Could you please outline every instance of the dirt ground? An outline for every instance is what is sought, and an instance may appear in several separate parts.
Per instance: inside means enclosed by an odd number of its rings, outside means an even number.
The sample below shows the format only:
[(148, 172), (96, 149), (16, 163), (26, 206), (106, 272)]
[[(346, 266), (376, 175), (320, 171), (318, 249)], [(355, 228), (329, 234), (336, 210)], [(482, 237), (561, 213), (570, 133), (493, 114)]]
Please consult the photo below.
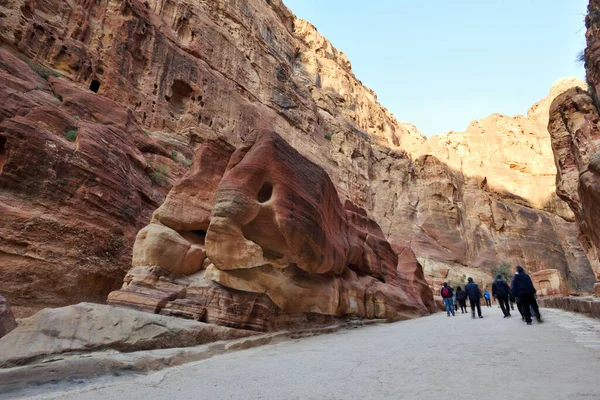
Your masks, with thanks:
[(484, 319), (472, 319), (469, 314), (448, 317), (443, 313), (419, 319), (351, 330), (329, 335), (300, 339), (228, 354), (125, 381), (103, 380), (81, 388), (35, 396), (41, 398), (118, 400), (125, 399), (328, 399), (432, 399), (451, 398), (474, 399), (600, 399), (600, 321), (564, 311), (542, 309), (545, 323), (526, 326), (517, 315), (509, 319), (503, 319), (500, 310), (496, 306), (483, 309)]

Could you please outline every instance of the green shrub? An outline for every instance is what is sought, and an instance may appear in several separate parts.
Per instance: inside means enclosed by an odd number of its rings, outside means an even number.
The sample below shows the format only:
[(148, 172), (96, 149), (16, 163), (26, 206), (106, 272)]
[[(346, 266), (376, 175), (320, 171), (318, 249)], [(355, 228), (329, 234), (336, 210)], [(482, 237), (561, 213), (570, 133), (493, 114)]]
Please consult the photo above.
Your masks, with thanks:
[(68, 141), (73, 142), (75, 141), (78, 135), (78, 131), (76, 130), (69, 130), (65, 135), (65, 137)]
[(502, 275), (503, 278), (508, 281), (511, 281), (514, 275), (511, 270), (512, 270), (510, 263), (503, 261), (499, 266), (495, 266), (491, 268), (491, 272), (494, 278), (495, 279), (497, 275)]
[(74, 115), (74, 119), (79, 120), (80, 120), (80, 117), (78, 115)]
[(160, 185), (158, 186), (163, 185), (168, 182), (169, 174), (167, 167), (164, 165), (160, 165), (153, 171), (149, 174), (149, 177), (153, 184)]
[(332, 137), (332, 136), (331, 134), (328, 134), (324, 135), (324, 138), (327, 140), (331, 141)]
[(191, 167), (192, 163), (191, 161), (185, 158), (184, 158), (181, 160), (182, 164), (186, 165), (187, 167)]
[(174, 159), (176, 159), (178, 154), (177, 152), (173, 150), (171, 153), (171, 157)]
[(53, 96), (57, 99), (62, 102), (63, 100), (62, 96), (57, 94), (53, 93)]
[(29, 58), (23, 55), (19, 54), (18, 53), (17, 57), (28, 64), (29, 67), (33, 70), (41, 77), (44, 79), (48, 79), (49, 76), (60, 77), (61, 74), (44, 66)]

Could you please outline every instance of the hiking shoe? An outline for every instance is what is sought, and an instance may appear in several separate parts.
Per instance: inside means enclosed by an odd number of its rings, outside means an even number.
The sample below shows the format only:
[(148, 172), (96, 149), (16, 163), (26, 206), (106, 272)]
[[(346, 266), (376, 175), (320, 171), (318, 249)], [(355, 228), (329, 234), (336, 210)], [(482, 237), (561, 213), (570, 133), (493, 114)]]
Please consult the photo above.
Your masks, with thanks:
[(533, 322), (529, 321), (525, 324), (530, 325), (532, 325), (532, 323)]
[(543, 319), (542, 321), (541, 317), (539, 317), (537, 318), (536, 319), (538, 323), (543, 323)]
[(483, 318), (483, 316), (481, 315), (479, 315), (479, 318)]

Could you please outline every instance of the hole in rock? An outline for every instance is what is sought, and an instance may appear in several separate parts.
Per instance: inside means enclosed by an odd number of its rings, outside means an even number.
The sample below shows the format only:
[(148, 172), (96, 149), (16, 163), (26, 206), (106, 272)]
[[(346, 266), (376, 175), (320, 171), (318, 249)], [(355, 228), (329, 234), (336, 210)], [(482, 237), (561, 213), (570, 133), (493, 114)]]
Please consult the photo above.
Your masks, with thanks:
[(89, 89), (97, 94), (100, 88), (100, 82), (97, 80), (92, 80), (92, 81), (89, 88), (91, 88)]
[(0, 173), (2, 173), (3, 168), (8, 158), (8, 151), (6, 147), (6, 143), (7, 141), (5, 137), (0, 137)]
[(180, 232), (180, 233), (183, 237), (191, 243), (198, 245), (205, 245), (206, 231), (204, 230), (192, 230), (194, 231)]
[(265, 182), (260, 189), (258, 195), (258, 200), (260, 203), (264, 203), (270, 200), (272, 196), (273, 188), (272, 184), (268, 182)]
[(186, 102), (190, 99), (193, 92), (192, 88), (185, 82), (178, 80), (174, 80), (171, 88), (172, 90), (172, 94), (168, 100), (176, 113), (184, 113), (185, 109)]

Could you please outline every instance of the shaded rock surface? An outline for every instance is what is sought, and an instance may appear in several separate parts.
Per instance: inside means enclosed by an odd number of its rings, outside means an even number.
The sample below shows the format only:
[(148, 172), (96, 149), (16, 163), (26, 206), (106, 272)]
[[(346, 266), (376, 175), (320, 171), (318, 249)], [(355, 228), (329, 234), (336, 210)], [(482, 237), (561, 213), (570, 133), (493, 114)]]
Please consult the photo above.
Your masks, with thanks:
[[(557, 97), (552, 104), (550, 111), (549, 130), (551, 134), (555, 160), (558, 171), (557, 178), (557, 193), (569, 206), (573, 212), (579, 229), (578, 238), (594, 270), (596, 281), (600, 281), (600, 218), (600, 120), (598, 96), (600, 85), (600, 70), (598, 62), (600, 58), (600, 2), (591, 0), (588, 7), (588, 14), (585, 21), (587, 30), (586, 35), (587, 45), (584, 55), (587, 80), (589, 84), (589, 91), (579, 88), (572, 89)], [(595, 284), (595, 293), (600, 296), (600, 283)]]
[(22, 320), (19, 327), (0, 340), (0, 367), (8, 367), (23, 364), (40, 357), (68, 352), (87, 351), (105, 349), (113, 349), (123, 352), (176, 347), (189, 347), (219, 340), (238, 338), (254, 335), (254, 332), (232, 329), (203, 323), (103, 305), (81, 303), (76, 305), (53, 309), (44, 309), (32, 317)]
[(17, 327), (16, 321), (11, 309), (7, 301), (4, 297), (0, 296), (0, 338), (4, 336)]
[[(253, 140), (262, 129), (276, 131), (307, 159), (324, 169), (341, 199), (361, 208), (381, 228), (381, 235), (393, 248), (410, 247), (423, 265), (437, 275), (435, 268), (459, 270), (482, 276), (502, 261), (526, 264), (531, 271), (553, 268), (560, 270), (574, 288), (590, 288), (592, 272), (577, 239), (572, 213), (558, 200), (541, 201), (531, 188), (549, 190), (553, 172), (540, 159), (548, 156), (543, 134), (533, 131), (543, 125), (545, 101), (533, 107), (527, 120), (493, 116), (468, 130), (473, 146), (465, 154), (448, 148), (463, 145), (464, 140), (426, 141), (414, 126), (400, 122), (377, 102), (377, 96), (354, 76), (348, 59), (309, 23), (296, 18), (279, 0), (247, 2), (134, 0), (81, 2), (12, 0), (0, 3), (0, 99), (0, 206), (3, 217), (0, 227), (0, 284), (18, 316), (25, 316), (45, 306), (58, 306), (83, 301), (103, 301), (106, 295), (119, 287), (129, 267), (136, 233), (146, 225), (174, 182), (198, 162), (198, 147), (208, 140), (222, 140), (231, 146), (219, 158)], [(187, 252), (168, 265), (157, 261), (168, 273), (191, 273), (204, 257), (208, 213), (199, 206), (213, 200), (200, 191), (169, 204), (154, 221), (176, 232), (147, 229), (148, 240), (162, 238)], [(172, 295), (145, 290), (138, 290), (149, 310), (166, 301), (173, 312), (203, 318), (187, 304), (173, 305)], [(524, 188), (515, 194), (500, 192), (497, 177), (510, 170), (508, 191)], [(193, 204), (198, 213), (182, 218), (181, 204)], [(134, 258), (156, 257), (143, 246), (136, 249)], [(474, 169), (486, 171), (485, 177), (471, 178)], [(459, 167), (453, 161), (464, 157), (470, 166)], [(497, 152), (506, 145), (514, 154)], [(178, 227), (170, 215), (179, 213)], [(388, 266), (370, 275), (383, 275)], [(217, 184), (206, 177), (207, 188)], [(490, 134), (489, 148), (482, 147)]]

